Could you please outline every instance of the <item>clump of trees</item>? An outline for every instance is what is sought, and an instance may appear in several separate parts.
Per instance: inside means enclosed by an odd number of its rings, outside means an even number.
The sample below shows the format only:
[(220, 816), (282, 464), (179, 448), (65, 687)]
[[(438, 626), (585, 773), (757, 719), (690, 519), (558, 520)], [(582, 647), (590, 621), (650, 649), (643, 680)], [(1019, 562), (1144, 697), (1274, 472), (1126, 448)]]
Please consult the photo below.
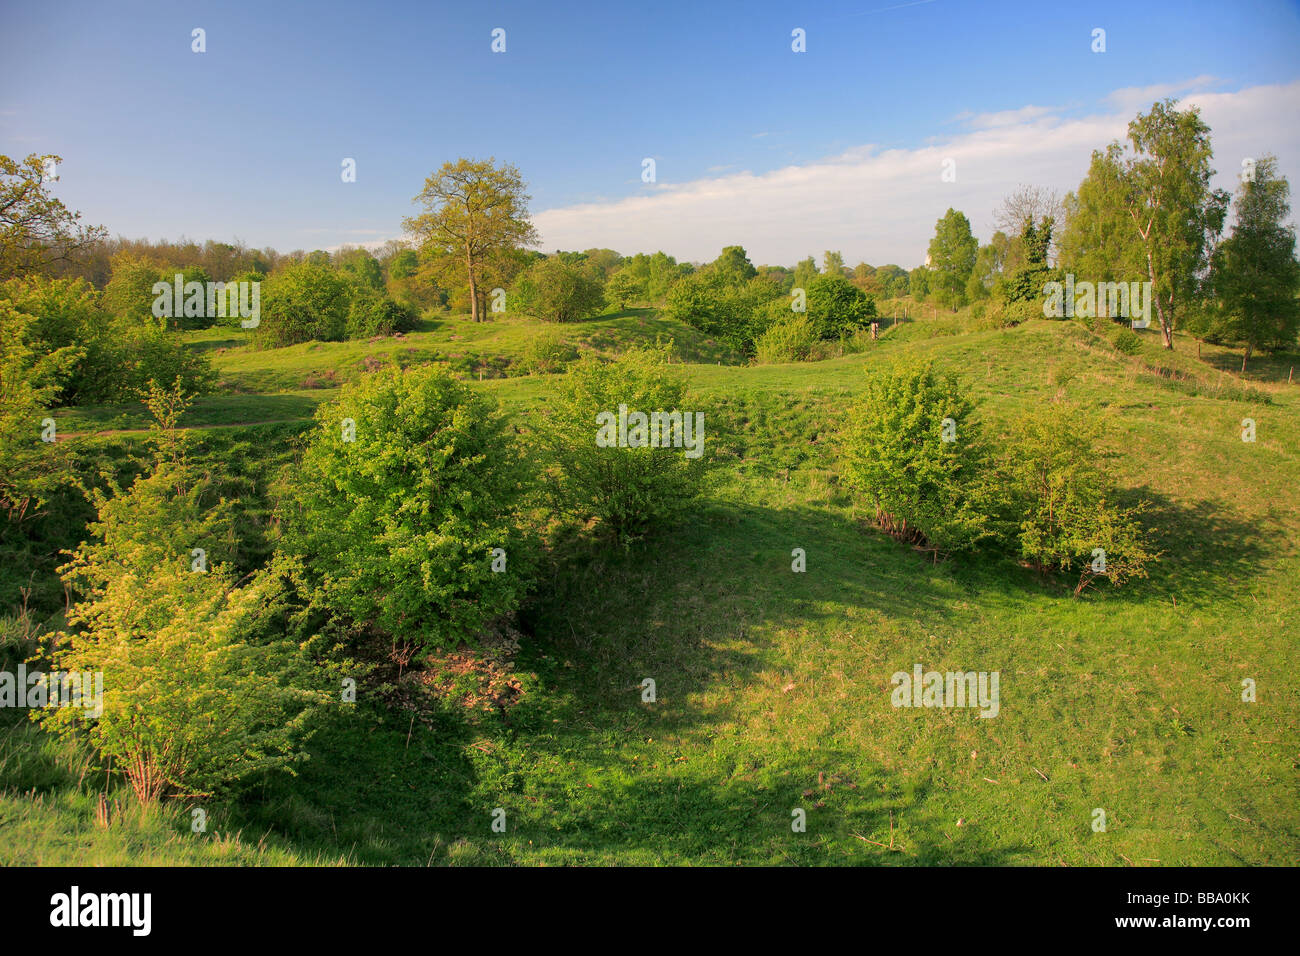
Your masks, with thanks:
[(23, 338), (28, 348), (58, 360), (59, 368), (47, 379), (55, 388), (48, 398), (53, 406), (134, 401), (151, 381), (171, 382), (180, 377), (188, 392), (205, 393), (215, 385), (216, 375), (206, 355), (190, 350), (151, 319), (143, 323), (104, 310), (101, 296), (82, 279), (58, 279), (32, 274), (0, 283), (0, 300), (8, 315), (12, 335)]
[[(1221, 238), (1230, 196), (1210, 185), (1214, 175), (1210, 130), (1195, 108), (1179, 110), (1175, 100), (1163, 100), (1132, 119), (1125, 142), (1116, 141), (1093, 153), (1089, 169), (1078, 189), (1062, 197), (1050, 189), (1022, 184), (994, 212), (998, 228), (987, 245), (978, 245), (963, 214), (951, 208), (937, 223), (927, 265), (911, 270), (905, 288), (912, 297), (955, 309), (969, 303), (1000, 327), (1042, 316), (1046, 284), (1071, 274), (1095, 287), (1097, 283), (1151, 283), (1151, 305), (1165, 349), (1173, 349), (1175, 333), (1182, 329), (1208, 341), (1244, 347), (1243, 372), (1254, 351), (1294, 348), (1300, 323), (1300, 260), (1296, 259), (1294, 230), (1287, 225), (1289, 186), (1271, 155), (1248, 161), (1237, 195), (1232, 235)], [(1126, 322), (1134, 315), (1107, 315), (1112, 303), (1100, 296), (1081, 319), (1110, 318)], [(1133, 350), (1131, 336), (1120, 339), (1124, 350)], [(796, 269), (815, 268), (809, 259)]]
[(845, 470), (851, 485), (866, 497), (878, 528), (933, 555), (986, 548), (1010, 554), (1045, 572), (1078, 573), (1076, 596), (1102, 576), (1117, 586), (1134, 577), (1145, 577), (1155, 555), (1140, 521), (1139, 509), (1120, 505), (1117, 484), (1107, 468), (1101, 427), (1082, 409), (1056, 402), (1020, 416), (1006, 433), (989, 440), (968, 395), (952, 375), (940, 375), (927, 363), (871, 369), (861, 404), (855, 410), (845, 450)]
[(512, 310), (550, 322), (568, 322), (588, 317), (599, 312), (605, 306), (605, 297), (601, 284), (579, 265), (569, 262), (558, 256), (540, 258), (520, 274), (511, 293), (513, 299)]
[[(877, 314), (873, 298), (849, 277), (838, 253), (827, 252), (827, 271), (819, 273), (811, 257), (790, 273), (767, 266), (761, 271), (752, 265), (742, 246), (729, 246), (711, 263), (677, 280), (669, 287), (664, 313), (719, 339), (743, 355), (755, 356), (764, 340), (763, 353), (767, 360), (790, 361), (788, 347), (777, 345), (783, 338), (791, 346), (804, 332), (806, 324), (791, 320), (791, 313), (806, 312), (813, 335), (819, 341), (842, 339), (866, 327)], [(794, 345), (794, 351), (807, 358), (807, 349)]]
[(1286, 223), (1290, 210), (1290, 183), (1278, 173), (1276, 156), (1267, 155), (1259, 159), (1248, 177), (1239, 186), (1234, 204), (1235, 221), (1231, 235), (1215, 248), (1207, 284), (1211, 297), (1210, 304), (1193, 328), (1207, 340), (1244, 347), (1242, 373), (1255, 350), (1276, 350), (1294, 347), (1300, 324), (1300, 263), (1295, 256), (1295, 229)]
[(1063, 246), (1067, 256), (1067, 267), (1101, 279), (1131, 280), (1139, 276), (1152, 283), (1152, 297), (1165, 349), (1172, 349), (1180, 315), (1196, 311), (1196, 302), (1204, 295), (1204, 279), (1218, 234), (1222, 229), (1229, 197), (1224, 191), (1210, 188), (1212, 151), (1209, 129), (1195, 108), (1179, 111), (1174, 100), (1163, 100), (1129, 123), (1127, 143), (1112, 142), (1104, 151), (1094, 152), (1089, 172), (1076, 195), (1066, 197), (1069, 213)]
[(353, 269), (333, 269), (324, 264), (305, 262), (287, 268), (269, 277), (261, 287), (261, 321), (255, 337), (263, 347), (278, 347), (311, 340), (336, 341), (348, 338), (363, 338), (407, 331), (414, 327), (416, 317), (411, 310), (388, 297), (382, 289), (377, 275), (373, 280), (360, 278)]

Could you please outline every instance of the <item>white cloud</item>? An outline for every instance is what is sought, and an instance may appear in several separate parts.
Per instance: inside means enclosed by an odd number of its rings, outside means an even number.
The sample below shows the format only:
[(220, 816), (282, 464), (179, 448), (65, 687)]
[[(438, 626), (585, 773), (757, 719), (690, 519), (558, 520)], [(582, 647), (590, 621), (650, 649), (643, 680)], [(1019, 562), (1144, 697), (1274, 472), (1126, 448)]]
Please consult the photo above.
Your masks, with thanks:
[(986, 129), (1014, 125), (1037, 119), (1058, 112), (1055, 108), (1030, 105), (1018, 109), (978, 114), (961, 114), (957, 118), (964, 121), (971, 129)]
[[(936, 221), (950, 206), (965, 212), (982, 241), (993, 232), (992, 209), (1020, 182), (1068, 191), (1076, 188), (1086, 171), (1092, 151), (1125, 136), (1128, 120), (1161, 96), (1208, 85), (1211, 78), (1203, 77), (1182, 84), (1115, 91), (1101, 113), (1067, 118), (1039, 106), (983, 115), (970, 131), (914, 149), (883, 149), (867, 144), (821, 160), (757, 174), (747, 170), (679, 184), (661, 183), (653, 194), (545, 210), (534, 217), (544, 249), (610, 247), (626, 254), (663, 250), (683, 260), (711, 261), (726, 244), (741, 243), (756, 263), (789, 264), (827, 249), (841, 249), (847, 262), (897, 263), (908, 268), (922, 262)], [(1198, 92), (1185, 100), (1199, 106), (1212, 129), (1219, 185), (1232, 190), (1241, 159), (1272, 151), (1280, 157), (1280, 168), (1300, 190), (1300, 80), (1284, 86), (1257, 86), (1230, 93)], [(956, 182), (943, 182), (940, 175), (946, 158), (956, 162)]]
[(1201, 75), (1192, 79), (1174, 83), (1157, 84), (1145, 87), (1132, 87), (1122, 88), (1111, 93), (1106, 99), (1107, 104), (1117, 110), (1129, 112), (1146, 109), (1154, 102), (1170, 97), (1179, 97), (1192, 91), (1201, 90), (1218, 82), (1215, 77), (1208, 75)]

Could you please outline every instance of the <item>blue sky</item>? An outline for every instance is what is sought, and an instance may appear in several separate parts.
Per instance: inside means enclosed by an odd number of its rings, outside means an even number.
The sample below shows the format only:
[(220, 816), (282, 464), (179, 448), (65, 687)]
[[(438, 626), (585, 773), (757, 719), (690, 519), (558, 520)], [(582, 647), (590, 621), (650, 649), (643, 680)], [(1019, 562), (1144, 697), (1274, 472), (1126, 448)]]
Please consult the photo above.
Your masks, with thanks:
[[(848, 261), (918, 263), (935, 219), (951, 204), (964, 209), (985, 239), (997, 194), (1021, 180), (1071, 189), (1086, 167), (1089, 151), (1118, 134), (1148, 93), (1205, 96), (1220, 170), (1237, 167), (1239, 155), (1273, 151), (1297, 184), (1297, 111), (1300, 101), (1300, 14), (1295, 3), (888, 3), (234, 3), (22, 3), (0, 0), (0, 153), (57, 152), (65, 158), (55, 193), (90, 220), (128, 237), (241, 239), (251, 245), (309, 249), (393, 239), (425, 177), (448, 158), (491, 155), (517, 164), (529, 183), (544, 249), (611, 245), (624, 253), (662, 248), (685, 259), (711, 258), (726, 241), (743, 243), (756, 261), (775, 262), (841, 247)], [(957, 182), (941, 183), (938, 162), (956, 157)], [(791, 52), (791, 29), (807, 32), (807, 53)], [(343, 158), (357, 160), (357, 182), (340, 181)], [(656, 159), (657, 183), (640, 181), (645, 157)], [(191, 30), (205, 29), (207, 52), (191, 52)], [(506, 30), (506, 53), (491, 52), (491, 30)], [(1106, 30), (1106, 53), (1091, 51), (1093, 28)]]

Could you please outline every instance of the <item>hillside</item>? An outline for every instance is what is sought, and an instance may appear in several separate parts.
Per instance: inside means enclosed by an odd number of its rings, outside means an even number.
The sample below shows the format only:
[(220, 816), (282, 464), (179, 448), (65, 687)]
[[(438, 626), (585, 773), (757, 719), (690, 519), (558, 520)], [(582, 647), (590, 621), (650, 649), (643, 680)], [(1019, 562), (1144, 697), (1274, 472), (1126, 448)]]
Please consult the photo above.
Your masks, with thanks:
[[(24, 721), (0, 728), (0, 817), (8, 826), (0, 863), (128, 862), (429, 864), (700, 863), (1151, 865), (1300, 864), (1295, 742), (1300, 731), (1300, 691), (1295, 688), (1300, 466), (1300, 385), (1286, 383), (1290, 359), (1257, 362), (1246, 380), (1227, 374), (1228, 354), (1181, 338), (1172, 356), (1147, 332), (1139, 356), (1122, 355), (1077, 323), (1038, 321), (998, 331), (943, 317), (897, 325), (864, 352), (818, 362), (749, 367), (695, 331), (641, 310), (555, 328), (564, 345), (611, 355), (636, 342), (671, 336), (706, 416), (707, 447), (727, 464), (702, 514), (624, 553), (573, 542), (520, 619), (519, 699), (507, 714), (444, 707), (413, 716), (364, 702), (317, 737), (301, 774), (208, 810), (220, 839), (192, 837), (183, 807), (146, 819), (128, 811), (104, 828), (61, 752)], [(867, 365), (922, 356), (962, 377), (991, 421), (1062, 394), (1110, 420), (1126, 495), (1147, 502), (1163, 558), (1148, 580), (1074, 599), (1065, 586), (1009, 561), (952, 560), (937, 564), (871, 529), (840, 477), (835, 454)], [(507, 407), (524, 430), (556, 378), (518, 373), (539, 331), (526, 321), (472, 322), (434, 319), (406, 337), (253, 351), (228, 332), (191, 333), (194, 348), (211, 348), (227, 391), (198, 401), (187, 424), (206, 429), (201, 446), (248, 477), (250, 497), (261, 497), (318, 403), (380, 362), (447, 361)], [(890, 706), (891, 673), (924, 668), (1002, 672), (1000, 719), (981, 720), (974, 711), (897, 710)], [(74, 443), (120, 453), (140, 437), (89, 433), (145, 427), (142, 408), (70, 409), (59, 422)], [(1242, 678), (1258, 681), (1258, 703), (1241, 703)], [(806, 549), (807, 572), (791, 573), (791, 549)], [(792, 809), (807, 811), (807, 833), (791, 833)], [(490, 831), (493, 809), (507, 811), (508, 833)], [(1257, 441), (1241, 441), (1241, 419), (1255, 419)], [(640, 702), (645, 677), (657, 683), (656, 703)], [(1094, 809), (1106, 810), (1107, 832), (1092, 831)]]

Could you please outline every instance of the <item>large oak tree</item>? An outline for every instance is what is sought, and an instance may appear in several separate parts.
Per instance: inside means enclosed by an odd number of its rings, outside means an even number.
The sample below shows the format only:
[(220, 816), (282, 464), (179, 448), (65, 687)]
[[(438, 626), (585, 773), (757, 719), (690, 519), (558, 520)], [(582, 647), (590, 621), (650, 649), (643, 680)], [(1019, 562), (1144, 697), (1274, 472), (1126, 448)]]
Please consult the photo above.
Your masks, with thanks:
[(424, 188), (414, 199), (426, 209), (423, 214), (403, 220), (405, 229), (421, 240), (427, 254), (454, 262), (456, 271), (467, 284), (472, 317), (476, 322), (484, 318), (484, 275), (489, 266), (504, 254), (521, 246), (537, 243), (537, 233), (528, 218), (526, 186), (517, 168), (509, 164), (497, 165), (494, 158), (483, 161), (462, 158), (454, 162), (449, 161), (427, 179)]

